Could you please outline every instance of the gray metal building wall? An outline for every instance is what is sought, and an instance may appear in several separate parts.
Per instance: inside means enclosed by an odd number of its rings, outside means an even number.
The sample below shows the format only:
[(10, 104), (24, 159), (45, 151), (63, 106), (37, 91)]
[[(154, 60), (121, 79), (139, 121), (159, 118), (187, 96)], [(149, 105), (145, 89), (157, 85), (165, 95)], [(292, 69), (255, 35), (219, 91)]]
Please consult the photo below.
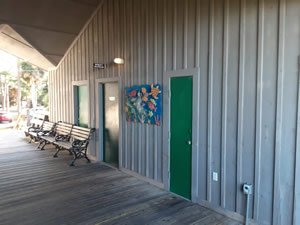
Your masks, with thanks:
[[(259, 224), (290, 225), (300, 225), (300, 121), (299, 76), (298, 57), (300, 53), (300, 0), (104, 0), (95, 14), (68, 51), (56, 70), (50, 71), (50, 110), (51, 120), (73, 122), (72, 81), (90, 80), (90, 126), (96, 126), (95, 115), (96, 109), (94, 79), (121, 76), (122, 87), (148, 83), (162, 83), (162, 75), (164, 71), (200, 67), (201, 75), (200, 95), (199, 174), (198, 202), (244, 215), (245, 211), (245, 197), (240, 190), (240, 185), (246, 182), (254, 184), (256, 194), (251, 199), (251, 215)], [(162, 184), (162, 127), (150, 126), (125, 122), (125, 115), (122, 115), (121, 129), (122, 135), (122, 159), (121, 166)], [(94, 70), (92, 66), (93, 62), (111, 63), (107, 70)], [(111, 65), (112, 60), (119, 55), (127, 61), (124, 66)], [(220, 182), (213, 182), (212, 177), (213, 170), (220, 174)], [(95, 148), (91, 148), (91, 154), (94, 154)]]

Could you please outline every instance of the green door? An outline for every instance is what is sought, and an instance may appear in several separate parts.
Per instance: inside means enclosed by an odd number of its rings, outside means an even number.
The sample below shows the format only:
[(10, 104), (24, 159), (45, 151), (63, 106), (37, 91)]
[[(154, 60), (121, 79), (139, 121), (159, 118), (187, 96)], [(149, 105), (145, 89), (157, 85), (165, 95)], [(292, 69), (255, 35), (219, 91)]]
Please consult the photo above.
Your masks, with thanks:
[(88, 127), (88, 122), (89, 124), (88, 118), (89, 118), (88, 114), (89, 110), (88, 101), (88, 86), (78, 86), (78, 122), (79, 126), (84, 127)]
[(193, 79), (191, 75), (186, 77), (179, 77), (171, 78), (171, 129), (170, 152), (170, 188), (171, 192), (173, 192), (186, 198), (191, 199), (191, 173), (192, 133), (192, 107)]
[(108, 83), (104, 84), (103, 92), (104, 114), (104, 158), (104, 162), (106, 162), (117, 166), (118, 162), (119, 154), (118, 156), (119, 148), (119, 86), (117, 82), (112, 83)]

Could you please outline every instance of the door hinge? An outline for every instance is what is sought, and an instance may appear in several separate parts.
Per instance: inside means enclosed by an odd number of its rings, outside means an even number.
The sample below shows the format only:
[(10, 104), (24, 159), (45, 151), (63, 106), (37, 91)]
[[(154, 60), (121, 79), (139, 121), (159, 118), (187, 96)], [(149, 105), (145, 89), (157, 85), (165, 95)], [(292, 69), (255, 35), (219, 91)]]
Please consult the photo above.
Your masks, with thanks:
[(168, 97), (171, 98), (171, 92), (172, 91), (168, 90)]
[(169, 130), (168, 134), (168, 138), (170, 141), (171, 136), (171, 132)]

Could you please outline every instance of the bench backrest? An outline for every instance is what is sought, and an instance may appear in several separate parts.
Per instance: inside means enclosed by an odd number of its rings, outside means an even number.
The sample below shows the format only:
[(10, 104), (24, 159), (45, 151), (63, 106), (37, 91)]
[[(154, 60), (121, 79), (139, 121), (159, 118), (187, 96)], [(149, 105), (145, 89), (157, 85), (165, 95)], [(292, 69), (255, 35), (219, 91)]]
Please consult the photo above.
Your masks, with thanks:
[(88, 142), (92, 133), (94, 129), (90, 128), (85, 128), (77, 126), (73, 126), (71, 133), (71, 139), (72, 141), (77, 140), (82, 141), (86, 141)]
[(55, 130), (56, 135), (59, 135), (68, 136), (72, 133), (71, 132), (73, 125), (71, 124), (66, 123), (62, 122), (58, 122), (56, 125)]
[(42, 126), (44, 121), (42, 120), (38, 120), (40, 119), (33, 118), (30, 123), (31, 123), (31, 126), (36, 127), (41, 127)]
[(55, 125), (55, 123), (47, 121), (44, 121), (43, 125), (42, 126), (42, 130), (45, 131), (52, 131), (54, 129)]
[(42, 126), (45, 120), (46, 122), (48, 117), (44, 114), (37, 114), (39, 113), (35, 114), (34, 115), (30, 121), (30, 123), (32, 127), (36, 127), (37, 128), (42, 127)]

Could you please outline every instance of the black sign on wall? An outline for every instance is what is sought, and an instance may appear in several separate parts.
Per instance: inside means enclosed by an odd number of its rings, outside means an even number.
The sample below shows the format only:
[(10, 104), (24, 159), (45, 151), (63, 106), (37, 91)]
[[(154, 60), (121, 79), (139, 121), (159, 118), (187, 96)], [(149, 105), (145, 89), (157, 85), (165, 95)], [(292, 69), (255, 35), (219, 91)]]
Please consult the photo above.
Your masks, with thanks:
[(94, 63), (93, 66), (94, 68), (101, 69), (105, 69), (106, 68), (106, 64), (98, 63)]

